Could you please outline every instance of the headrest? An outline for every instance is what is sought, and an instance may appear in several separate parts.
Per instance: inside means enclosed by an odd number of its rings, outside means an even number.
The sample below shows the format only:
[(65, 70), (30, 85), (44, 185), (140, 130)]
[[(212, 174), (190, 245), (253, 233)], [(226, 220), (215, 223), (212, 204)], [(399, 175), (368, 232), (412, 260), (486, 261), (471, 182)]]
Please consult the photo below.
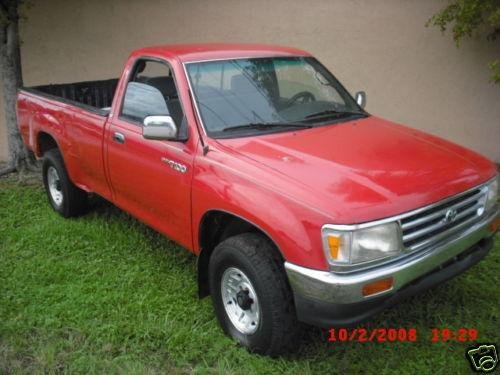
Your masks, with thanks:
[(154, 77), (147, 79), (147, 84), (148, 84), (160, 90), (164, 96), (171, 96), (175, 94), (176, 92), (175, 83), (174, 85), (173, 77), (165, 76), (162, 76), (158, 77)]

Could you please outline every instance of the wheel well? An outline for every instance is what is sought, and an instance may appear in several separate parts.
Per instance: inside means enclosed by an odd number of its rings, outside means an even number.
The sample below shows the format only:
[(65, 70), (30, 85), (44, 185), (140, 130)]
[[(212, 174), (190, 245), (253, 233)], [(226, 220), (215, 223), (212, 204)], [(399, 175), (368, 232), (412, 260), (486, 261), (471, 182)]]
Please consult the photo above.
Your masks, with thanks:
[(204, 215), (200, 223), (199, 242), (200, 253), (198, 259), (198, 287), (199, 297), (201, 298), (209, 295), (208, 267), (211, 254), (217, 245), (228, 238), (239, 234), (251, 232), (261, 234), (269, 240), (274, 246), (278, 254), (282, 257), (277, 247), (269, 236), (259, 228), (253, 224), (239, 217), (229, 213), (221, 211), (210, 211)]
[(38, 136), (38, 154), (39, 156), (43, 156), (47, 151), (54, 148), (58, 148), (58, 145), (54, 138), (49, 134), (44, 132), (40, 132)]

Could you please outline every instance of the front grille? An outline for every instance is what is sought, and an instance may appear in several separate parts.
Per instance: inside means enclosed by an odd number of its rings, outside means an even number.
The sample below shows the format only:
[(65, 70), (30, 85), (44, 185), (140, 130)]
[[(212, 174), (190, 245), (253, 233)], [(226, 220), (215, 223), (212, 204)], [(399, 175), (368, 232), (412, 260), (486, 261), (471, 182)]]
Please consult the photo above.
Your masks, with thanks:
[(404, 247), (409, 251), (414, 251), (422, 249), (432, 245), (461, 230), (465, 229), (479, 219), (484, 210), (484, 206), (486, 189), (479, 187), (460, 195), (436, 204), (401, 219), (402, 236)]

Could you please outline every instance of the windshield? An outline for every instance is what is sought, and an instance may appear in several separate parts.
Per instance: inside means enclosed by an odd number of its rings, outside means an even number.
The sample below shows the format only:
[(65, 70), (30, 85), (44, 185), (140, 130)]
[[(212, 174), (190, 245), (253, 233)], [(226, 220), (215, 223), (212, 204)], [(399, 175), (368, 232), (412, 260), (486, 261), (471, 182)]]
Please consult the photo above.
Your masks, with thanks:
[(242, 136), (258, 133), (295, 130), (334, 122), (350, 120), (354, 117), (367, 116), (330, 72), (312, 57), (274, 57), (270, 58), (252, 58), (188, 63), (186, 67), (196, 103), (208, 135), (216, 138)]

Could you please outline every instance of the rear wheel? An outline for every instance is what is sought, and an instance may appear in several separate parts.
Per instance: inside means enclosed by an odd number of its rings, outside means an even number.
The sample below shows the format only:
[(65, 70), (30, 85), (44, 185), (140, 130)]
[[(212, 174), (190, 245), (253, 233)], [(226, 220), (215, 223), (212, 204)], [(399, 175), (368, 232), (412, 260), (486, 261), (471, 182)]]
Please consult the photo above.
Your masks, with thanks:
[(292, 295), (283, 267), (283, 263), (275, 248), (264, 236), (253, 233), (245, 233), (227, 239), (218, 245), (211, 256), (209, 265), (210, 289), (215, 312), (222, 327), (227, 334), (235, 339), (252, 352), (270, 355), (279, 355), (296, 347), (299, 328), (295, 312)]
[(45, 153), (42, 166), (43, 180), (49, 202), (54, 210), (66, 218), (79, 215), (84, 212), (87, 206), (87, 193), (76, 186), (70, 180), (61, 155), (58, 149), (51, 149)]

